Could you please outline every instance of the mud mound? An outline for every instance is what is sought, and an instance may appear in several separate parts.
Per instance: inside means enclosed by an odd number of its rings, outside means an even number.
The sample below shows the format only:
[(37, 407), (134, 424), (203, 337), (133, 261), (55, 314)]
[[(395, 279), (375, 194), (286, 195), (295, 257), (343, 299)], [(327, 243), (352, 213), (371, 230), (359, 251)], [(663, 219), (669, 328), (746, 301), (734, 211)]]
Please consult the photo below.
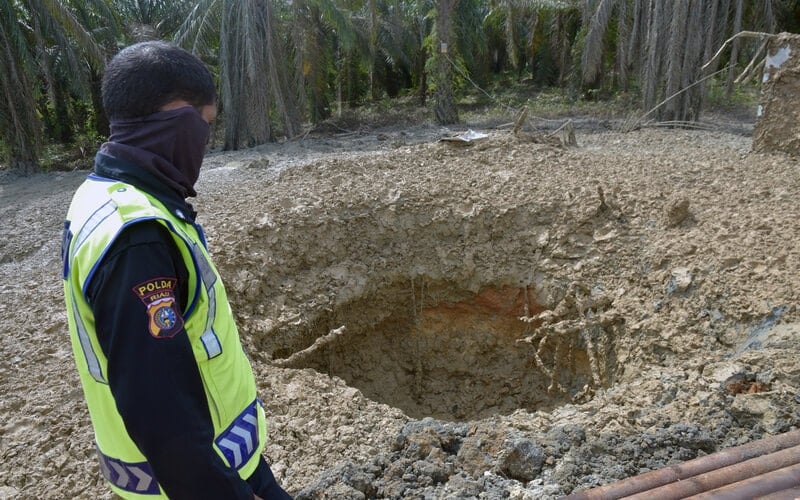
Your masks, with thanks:
[[(796, 165), (787, 157), (747, 154), (747, 143), (730, 135), (694, 132), (583, 136), (575, 150), (521, 140), (506, 133), (493, 133), (487, 140), (468, 147), (437, 143), (401, 147), (375, 154), (327, 159), (276, 174), (262, 192), (249, 192), (241, 203), (257, 209), (227, 231), (240, 237), (226, 240), (218, 253), (224, 271), (234, 277), (232, 296), (255, 349), (273, 366), (305, 368), (336, 377), (371, 400), (402, 410), (408, 417), (458, 421), (546, 414), (600, 412), (586, 424), (593, 436), (586, 448), (570, 448), (579, 467), (562, 469), (562, 455), (550, 455), (538, 494), (598, 483), (696, 455), (718, 445), (795, 425), (798, 412), (782, 410), (792, 397), (731, 416), (721, 384), (734, 373), (795, 384), (791, 374), (733, 364), (725, 376), (704, 371), (711, 362), (750, 352), (753, 334), (796, 317), (795, 277), (780, 271), (800, 265), (798, 253), (784, 245), (787, 237), (798, 232), (786, 184)], [(672, 449), (681, 440), (668, 438), (656, 459), (619, 468), (612, 444), (601, 445), (609, 455), (603, 475), (591, 470), (598, 459), (583, 455), (601, 440), (613, 444), (621, 432), (638, 444), (636, 434), (658, 422), (666, 428), (700, 420), (692, 432), (705, 436), (703, 446)], [(624, 395), (649, 409), (631, 411), (608, 401)], [(597, 437), (594, 433), (617, 419), (614, 410), (630, 416)], [(375, 471), (367, 496), (386, 479)], [(432, 482), (417, 493), (438, 495)], [(755, 427), (752, 411), (770, 421)], [(575, 404), (594, 405), (595, 410), (573, 410)], [(630, 445), (636, 458), (647, 445)], [(526, 438), (537, 444), (543, 436), (531, 432)], [(394, 455), (381, 455), (380, 460), (394, 462)], [(489, 454), (499, 460), (500, 447)]]
[(800, 57), (797, 53), (800, 49), (800, 36), (788, 33), (782, 33), (769, 40), (764, 70), (761, 101), (758, 110), (758, 118), (755, 124), (753, 146), (755, 151), (782, 152), (800, 157), (800, 139), (798, 135), (798, 121), (800, 117), (798, 97), (800, 93)]
[[(800, 185), (796, 158), (751, 152), (749, 138), (717, 132), (655, 130), (577, 135), (577, 148), (531, 142), (497, 131), (473, 146), (457, 147), (431, 140), (425, 128), (422, 141), (407, 130), (355, 137), (349, 150), (345, 140), (306, 141), (207, 158), (196, 201), (217, 264), (225, 280), (269, 417), (270, 435), (266, 453), (278, 478), (291, 492), (307, 498), (424, 497), (552, 498), (789, 429), (800, 424), (800, 371), (797, 366), (800, 289)], [(7, 335), (0, 336), (0, 479), (0, 498), (109, 497), (92, 454), (90, 426), (70, 357), (58, 271), (60, 234), (69, 197), (85, 173), (3, 182), (0, 209), (0, 314)]]

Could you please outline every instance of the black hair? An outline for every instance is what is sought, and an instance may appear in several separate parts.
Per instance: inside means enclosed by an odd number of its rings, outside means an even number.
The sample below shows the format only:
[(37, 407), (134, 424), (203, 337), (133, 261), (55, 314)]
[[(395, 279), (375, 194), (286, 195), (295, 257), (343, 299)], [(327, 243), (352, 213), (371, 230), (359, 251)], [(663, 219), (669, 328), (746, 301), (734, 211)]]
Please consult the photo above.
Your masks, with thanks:
[(102, 96), (104, 109), (110, 119), (137, 118), (157, 112), (161, 107), (174, 100), (181, 99), (198, 108), (216, 102), (216, 90), (211, 73), (202, 61), (187, 51), (175, 45), (161, 41), (148, 41), (135, 44), (122, 49), (107, 65), (102, 82)]

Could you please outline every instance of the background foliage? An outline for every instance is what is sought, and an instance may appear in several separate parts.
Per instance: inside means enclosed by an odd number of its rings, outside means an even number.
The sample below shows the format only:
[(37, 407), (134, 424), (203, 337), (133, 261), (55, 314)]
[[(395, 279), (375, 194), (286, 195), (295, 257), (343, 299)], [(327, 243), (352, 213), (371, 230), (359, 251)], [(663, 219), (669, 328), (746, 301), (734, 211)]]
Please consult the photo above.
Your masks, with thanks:
[(204, 59), (219, 81), (223, 148), (234, 149), (302, 135), (309, 126), (376, 102), (408, 102), (430, 111), (430, 117), (444, 124), (458, 122), (458, 110), (477, 94), (487, 99), (500, 89), (514, 88), (527, 95), (559, 95), (571, 102), (616, 100), (625, 95), (625, 101), (658, 120), (678, 124), (697, 120), (708, 97), (736, 99), (735, 80), (763, 50), (760, 39), (735, 39), (710, 68), (702, 69), (728, 38), (743, 30), (769, 33), (800, 30), (800, 0), (257, 0), (0, 0), (0, 164), (27, 174), (53, 165), (54, 149), (90, 156), (109, 131), (100, 102), (100, 84), (104, 65), (122, 46), (152, 38), (174, 41)]

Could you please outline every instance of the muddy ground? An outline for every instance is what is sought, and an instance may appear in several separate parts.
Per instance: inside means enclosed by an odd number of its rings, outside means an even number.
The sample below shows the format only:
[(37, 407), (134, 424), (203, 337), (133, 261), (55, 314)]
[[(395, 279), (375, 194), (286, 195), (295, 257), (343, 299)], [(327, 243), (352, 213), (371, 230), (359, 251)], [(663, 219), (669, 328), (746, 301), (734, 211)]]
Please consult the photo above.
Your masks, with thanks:
[[(474, 127), (489, 136), (464, 146), (437, 140), (468, 128), (365, 131), (208, 156), (195, 203), (234, 306), (268, 413), (271, 437), (265, 452), (281, 484), (300, 498), (550, 498), (671, 464), (795, 427), (800, 423), (800, 294), (800, 162), (791, 156), (751, 152), (751, 126), (688, 130), (646, 129), (621, 134), (613, 124), (597, 123), (576, 130), (577, 147), (566, 147), (535, 132), (514, 136), (506, 129)], [(5, 172), (0, 182), (0, 498), (109, 498), (94, 456), (91, 430), (69, 347), (60, 277), (60, 234), (68, 201), (87, 172), (72, 171), (18, 179)]]

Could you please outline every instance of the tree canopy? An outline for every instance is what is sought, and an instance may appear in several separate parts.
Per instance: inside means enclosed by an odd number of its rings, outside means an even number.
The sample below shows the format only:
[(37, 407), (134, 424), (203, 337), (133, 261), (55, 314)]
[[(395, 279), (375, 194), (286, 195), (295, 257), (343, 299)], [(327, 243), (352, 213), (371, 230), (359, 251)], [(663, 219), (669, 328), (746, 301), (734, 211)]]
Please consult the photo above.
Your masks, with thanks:
[(655, 119), (677, 123), (698, 119), (710, 82), (719, 81), (730, 94), (734, 80), (760, 51), (759, 44), (736, 40), (711, 67), (702, 68), (725, 42), (742, 29), (770, 33), (800, 29), (800, 0), (766, 0), (758, 3), (741, 0), (315, 0), (0, 0), (0, 164), (28, 173), (39, 169), (43, 145), (55, 143), (89, 146), (102, 140), (109, 131), (100, 102), (100, 83), (104, 65), (121, 47), (140, 40), (157, 39), (172, 41), (197, 54), (207, 63), (218, 80), (225, 149), (234, 149), (302, 135), (303, 124), (316, 123), (366, 102), (410, 96), (421, 106), (430, 106), (431, 116), (442, 124), (458, 122), (458, 100), (471, 85), (487, 88), (510, 78), (537, 88), (556, 87), (573, 99), (603, 99), (623, 91), (635, 96), (642, 111), (651, 111)]

